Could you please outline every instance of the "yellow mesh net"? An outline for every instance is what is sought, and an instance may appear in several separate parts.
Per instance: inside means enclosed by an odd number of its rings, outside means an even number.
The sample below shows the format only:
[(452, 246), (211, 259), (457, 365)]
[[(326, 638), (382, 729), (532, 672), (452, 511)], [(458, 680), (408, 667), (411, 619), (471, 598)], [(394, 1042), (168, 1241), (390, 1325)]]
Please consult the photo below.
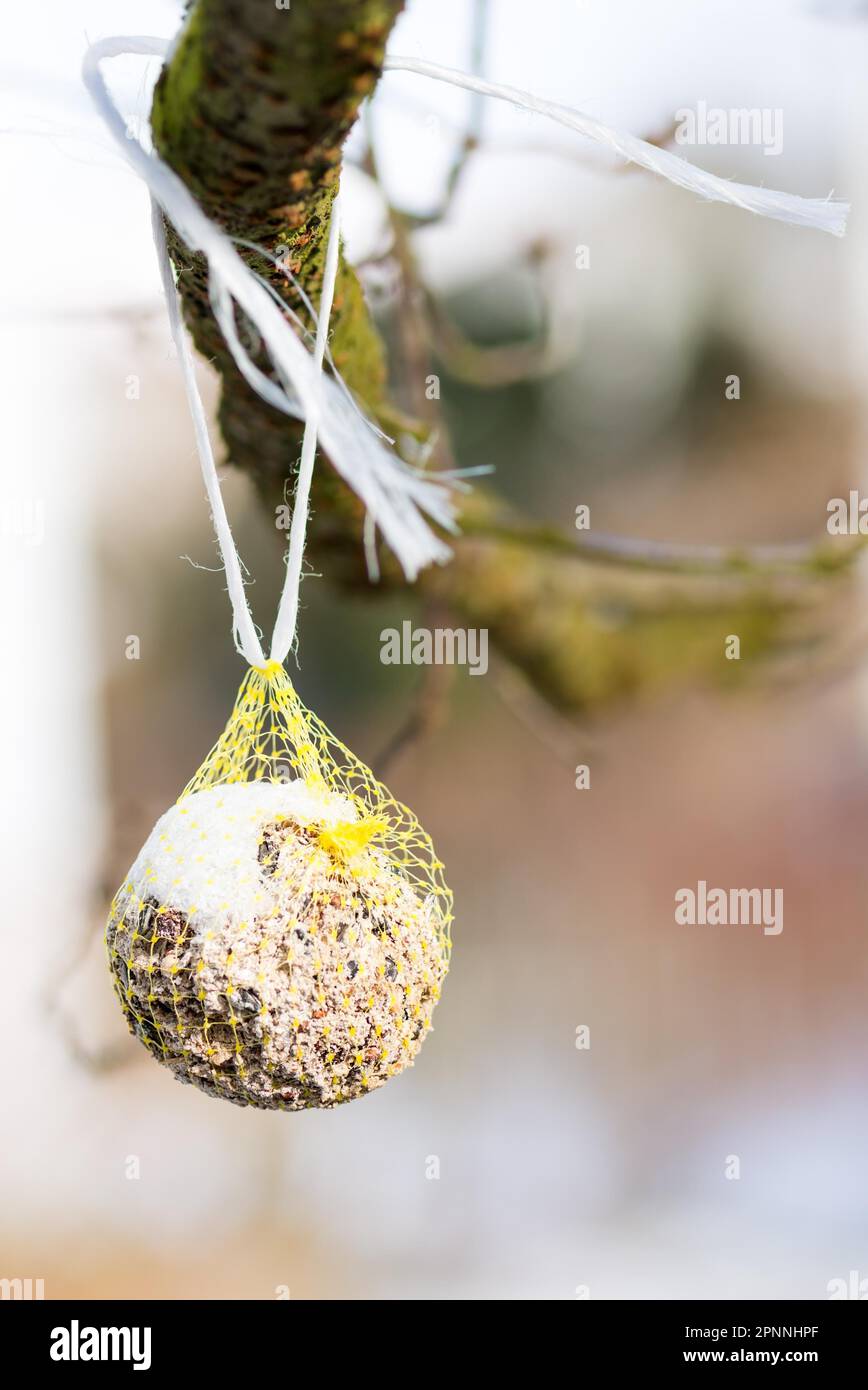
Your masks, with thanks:
[(281, 664), (249, 669), (225, 730), (174, 806), (157, 823), (113, 901), (105, 937), (115, 988), (133, 1034), (180, 1079), (239, 1104), (274, 1109), (329, 1107), (364, 1094), (412, 1063), (427, 1033), (449, 961), (452, 899), (430, 839), (413, 815), (301, 702)]

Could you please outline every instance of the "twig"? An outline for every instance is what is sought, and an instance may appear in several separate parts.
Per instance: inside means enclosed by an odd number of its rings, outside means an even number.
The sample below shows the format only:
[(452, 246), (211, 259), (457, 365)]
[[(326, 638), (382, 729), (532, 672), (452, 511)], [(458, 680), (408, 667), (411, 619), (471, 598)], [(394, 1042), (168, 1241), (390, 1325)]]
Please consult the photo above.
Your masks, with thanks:
[[(424, 668), (422, 677), (416, 691), (410, 714), (374, 760), (373, 769), (377, 777), (385, 778), (400, 756), (432, 733), (441, 722), (448, 702), (448, 697), (454, 682), (454, 666), (433, 664)], [(429, 609), (428, 620), (431, 626), (436, 625), (434, 611)]]
[(628, 537), (598, 532), (577, 533), (574, 539), (552, 527), (497, 523), (467, 514), (462, 521), (463, 533), (561, 554), (565, 557), (613, 566), (674, 573), (769, 577), (792, 575), (808, 578), (849, 571), (868, 543), (863, 536), (832, 541), (828, 539), (809, 539), (790, 543), (743, 546), (696, 545)]
[[(552, 706), (538, 694), (528, 680), (513, 667), (498, 657), (492, 668), (494, 690), (504, 705), (518, 722), (563, 765), (574, 769), (584, 755), (579, 751), (574, 720), (568, 720), (557, 713)], [(586, 729), (582, 731), (583, 740), (591, 739)]]
[(83, 1046), (61, 1001), (61, 991), (75, 973), (82, 968), (95, 935), (93, 923), (88, 919), (83, 930), (67, 956), (58, 963), (56, 971), (51, 974), (42, 994), (42, 1005), (46, 1019), (53, 1019), (70, 1057), (85, 1071), (94, 1075), (101, 1075), (124, 1068), (134, 1059), (135, 1053), (128, 1045), (127, 1039), (109, 1044), (92, 1051)]

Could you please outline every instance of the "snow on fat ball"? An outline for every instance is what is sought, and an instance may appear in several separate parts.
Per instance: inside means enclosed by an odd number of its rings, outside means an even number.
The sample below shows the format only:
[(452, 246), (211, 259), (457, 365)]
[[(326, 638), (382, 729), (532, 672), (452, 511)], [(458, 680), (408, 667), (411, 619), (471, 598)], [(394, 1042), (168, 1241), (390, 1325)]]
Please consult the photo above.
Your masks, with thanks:
[[(413, 1062), (424, 1040), (448, 965), (451, 899), (430, 841), (413, 817), (302, 705), (283, 671), (275, 682), (254, 671), (247, 676), (226, 731), (182, 798), (159, 819), (115, 898), (107, 930), (109, 961), (129, 1028), (178, 1078), (236, 1103), (271, 1109), (327, 1108), (367, 1093)], [(303, 775), (287, 781), (267, 780), (288, 763)], [(253, 767), (264, 775), (239, 781)]]
[(219, 785), (191, 794), (169, 809), (157, 823), (129, 873), (130, 882), (141, 897), (168, 903), (187, 914), (193, 924), (222, 911), (233, 926), (269, 909), (273, 893), (273, 879), (264, 879), (257, 856), (264, 824), (294, 816), (304, 823), (320, 819), (323, 825), (358, 819), (356, 809), (349, 800), (294, 780), (283, 783), (256, 782)]

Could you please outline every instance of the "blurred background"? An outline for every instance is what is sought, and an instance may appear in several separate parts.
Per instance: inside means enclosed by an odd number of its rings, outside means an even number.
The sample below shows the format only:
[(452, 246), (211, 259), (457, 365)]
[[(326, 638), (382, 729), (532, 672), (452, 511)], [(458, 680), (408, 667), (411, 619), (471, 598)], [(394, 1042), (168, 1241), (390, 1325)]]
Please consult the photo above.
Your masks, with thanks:
[[(0, 1277), (44, 1278), (46, 1296), (121, 1297), (525, 1298), (827, 1297), (830, 1280), (868, 1277), (866, 1057), (868, 1040), (868, 725), (861, 641), (868, 593), (857, 575), (834, 612), (849, 658), (734, 690), (684, 680), (569, 724), (495, 663), (485, 679), (456, 674), (436, 728), (390, 761), (388, 780), (433, 835), (456, 895), (454, 965), (417, 1066), (363, 1101), (327, 1114), (262, 1114), (223, 1105), (171, 1080), (126, 1033), (101, 956), (109, 898), (157, 817), (177, 795), (223, 726), (241, 675), (150, 240), (146, 194), (103, 136), (77, 75), (86, 42), (109, 33), (174, 33), (182, 7), (164, 0), (6, 6), (0, 151), (8, 203), (0, 226), (2, 431), (3, 717), (2, 1110)], [(498, 487), (530, 516), (570, 532), (576, 504), (589, 504), (595, 528), (638, 537), (730, 545), (822, 536), (828, 499), (867, 485), (866, 7), (807, 0), (578, 0), (489, 4), (485, 72), (649, 138), (666, 134), (679, 107), (780, 108), (785, 139), (777, 157), (750, 146), (673, 148), (720, 175), (818, 197), (833, 190), (855, 205), (845, 242), (709, 204), (613, 161), (553, 125), (491, 103), (446, 215), (415, 234), (421, 275), (448, 329), (439, 342), (443, 413), (459, 466), (494, 465)], [(380, 664), (380, 629), (419, 615), (408, 592), (378, 602), (336, 594), (325, 575), (304, 582), (298, 686), (305, 701), (364, 759), (375, 762), (407, 719), (420, 672)], [(422, 219), (437, 209), (473, 108), (466, 95), (416, 77), (387, 75), (367, 120), (387, 198)], [(345, 182), (349, 249), (389, 335), (388, 233), (382, 193), (360, 169), (366, 134), (356, 132)], [(259, 621), (269, 623), (282, 577), (281, 539), (244, 478), (226, 469), (223, 482)], [(783, 888), (784, 928), (677, 926), (673, 893), (695, 883)], [(454, 0), (410, 0), (390, 48), (464, 68), (471, 62), (475, 5)], [(122, 61), (111, 70), (135, 131), (147, 112), (154, 65)], [(740, 375), (741, 400), (724, 399), (727, 375)], [(575, 789), (576, 764), (591, 767), (591, 789)], [(590, 270), (576, 270), (576, 246), (590, 247)], [(217, 388), (203, 365), (201, 383), (213, 407)]]

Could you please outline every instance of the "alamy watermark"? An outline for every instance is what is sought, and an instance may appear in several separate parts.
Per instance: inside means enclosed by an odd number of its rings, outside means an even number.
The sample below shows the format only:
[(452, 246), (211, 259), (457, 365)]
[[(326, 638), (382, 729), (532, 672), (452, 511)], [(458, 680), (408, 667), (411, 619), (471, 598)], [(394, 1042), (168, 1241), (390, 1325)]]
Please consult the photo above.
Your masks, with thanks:
[(683, 145), (752, 145), (762, 148), (764, 155), (779, 155), (783, 148), (783, 111), (779, 108), (737, 108), (727, 109), (709, 106), (704, 100), (700, 100), (695, 108), (680, 108), (675, 113), (675, 141)]
[(414, 628), (409, 620), (404, 620), (400, 629), (388, 628), (380, 632), (380, 659), (383, 664), (408, 665), (453, 665), (468, 666), (470, 676), (483, 675), (488, 671), (488, 629), (434, 629)]
[(847, 498), (831, 498), (827, 504), (828, 517), (826, 527), (829, 535), (868, 535), (868, 497), (862, 499), (857, 489), (851, 489)]
[(831, 1301), (845, 1300), (868, 1301), (868, 1278), (863, 1278), (858, 1270), (850, 1270), (847, 1279), (839, 1277), (831, 1279), (827, 1284), (827, 1293)]
[(51, 1335), (50, 1358), (55, 1361), (120, 1361), (131, 1362), (135, 1371), (150, 1369), (151, 1363), (151, 1327), (110, 1327), (80, 1326), (78, 1319), (73, 1319), (69, 1327), (59, 1326), (52, 1329)]
[(41, 545), (45, 535), (45, 512), (43, 499), (27, 496), (17, 496), (0, 500), (0, 537), (19, 542), (28, 547)]
[(709, 889), (705, 880), (700, 880), (695, 888), (679, 888), (675, 894), (675, 921), (683, 925), (751, 925), (762, 926), (764, 935), (779, 935), (783, 929), (783, 890), (764, 888), (713, 888)]
[(44, 1278), (0, 1278), (0, 1301), (40, 1301), (45, 1299)]

